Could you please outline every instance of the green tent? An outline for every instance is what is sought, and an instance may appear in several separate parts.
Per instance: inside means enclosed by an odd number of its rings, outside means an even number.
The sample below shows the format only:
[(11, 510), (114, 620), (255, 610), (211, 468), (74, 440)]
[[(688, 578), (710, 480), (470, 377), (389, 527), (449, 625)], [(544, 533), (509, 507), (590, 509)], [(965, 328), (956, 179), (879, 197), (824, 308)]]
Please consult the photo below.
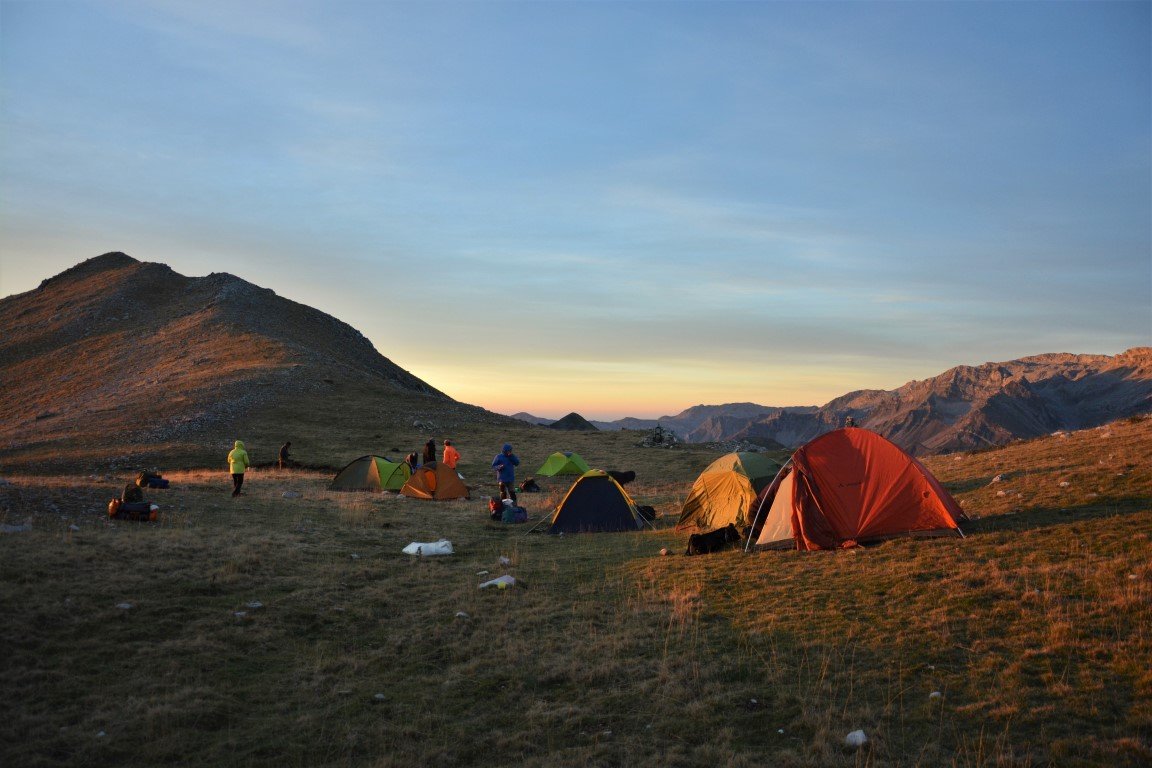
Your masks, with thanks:
[(409, 465), (405, 462), (393, 462), (384, 457), (369, 455), (358, 458), (351, 462), (337, 474), (330, 486), (330, 490), (364, 490), (381, 491), (385, 490), (400, 491), (411, 474)]
[(761, 454), (752, 452), (728, 453), (715, 460), (698, 476), (683, 506), (680, 518), (676, 526), (678, 530), (710, 530), (733, 523), (739, 528), (751, 523), (751, 510), (758, 493), (772, 482), (781, 467), (779, 463)]
[(582, 475), (590, 470), (589, 465), (577, 454), (573, 452), (557, 452), (550, 455), (535, 475), (549, 477), (559, 475)]

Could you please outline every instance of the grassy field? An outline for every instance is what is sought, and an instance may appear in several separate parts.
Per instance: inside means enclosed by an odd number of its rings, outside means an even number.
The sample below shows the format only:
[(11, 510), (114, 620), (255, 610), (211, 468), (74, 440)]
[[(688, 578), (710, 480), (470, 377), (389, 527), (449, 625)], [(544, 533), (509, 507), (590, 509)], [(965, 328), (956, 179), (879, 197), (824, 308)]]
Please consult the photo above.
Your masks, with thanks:
[[(428, 437), (454, 437), (464, 455), (463, 472), (478, 487), (470, 501), (432, 503), (386, 494), (341, 494), (326, 490), (331, 471), (254, 469), (236, 500), (224, 470), (165, 470), (173, 488), (149, 493), (163, 508), (159, 523), (109, 522), (103, 509), (130, 475), (6, 475), (0, 498), (0, 622), (0, 763), (6, 766), (330, 766), (698, 766), (1148, 766), (1152, 756), (1152, 419), (1135, 420), (981, 453), (934, 457), (925, 461), (973, 517), (964, 539), (906, 540), (842, 552), (681, 555), (687, 538), (671, 529), (691, 482), (717, 451), (642, 449), (636, 433), (563, 434), (529, 427), (515, 433), (462, 412), (456, 421), (383, 434), (366, 424), (360, 450), (342, 456), (320, 417), (291, 436), (302, 459), (335, 465), (367, 452), (413, 451)], [(493, 491), (486, 465), (508, 436), (518, 445), (524, 478), (554, 449), (578, 450), (594, 467), (637, 470), (634, 497), (662, 513), (653, 532), (552, 537), (487, 521), (485, 498)], [(535, 522), (558, 502), (568, 483), (545, 479), (545, 493), (522, 496)], [(406, 543), (449, 538), (456, 554), (423, 560), (400, 553)], [(269, 461), (283, 430), (237, 434)], [(509, 572), (526, 586), (479, 590), (482, 581)], [(861, 728), (869, 739), (859, 750), (844, 746), (845, 735)]]

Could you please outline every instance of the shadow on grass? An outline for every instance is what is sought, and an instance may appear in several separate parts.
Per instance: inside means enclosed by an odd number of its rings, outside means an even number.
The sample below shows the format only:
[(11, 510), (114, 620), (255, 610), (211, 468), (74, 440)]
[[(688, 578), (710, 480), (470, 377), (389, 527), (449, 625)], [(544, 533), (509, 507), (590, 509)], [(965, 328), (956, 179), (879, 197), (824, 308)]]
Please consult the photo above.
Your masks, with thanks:
[(1130, 497), (1065, 508), (1042, 507), (986, 517), (967, 522), (961, 526), (965, 536), (969, 536), (1008, 531), (1023, 531), (1094, 520), (1121, 515), (1131, 515), (1152, 509), (1152, 498)]

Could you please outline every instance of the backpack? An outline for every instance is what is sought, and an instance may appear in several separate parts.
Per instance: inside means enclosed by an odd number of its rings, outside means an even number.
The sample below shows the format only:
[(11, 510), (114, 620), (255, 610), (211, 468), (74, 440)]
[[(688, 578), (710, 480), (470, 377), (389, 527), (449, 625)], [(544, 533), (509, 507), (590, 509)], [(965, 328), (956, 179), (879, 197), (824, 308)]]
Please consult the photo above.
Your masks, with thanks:
[(522, 523), (527, 522), (527, 512), (525, 508), (512, 505), (508, 505), (502, 510), (501, 521), (509, 524)]

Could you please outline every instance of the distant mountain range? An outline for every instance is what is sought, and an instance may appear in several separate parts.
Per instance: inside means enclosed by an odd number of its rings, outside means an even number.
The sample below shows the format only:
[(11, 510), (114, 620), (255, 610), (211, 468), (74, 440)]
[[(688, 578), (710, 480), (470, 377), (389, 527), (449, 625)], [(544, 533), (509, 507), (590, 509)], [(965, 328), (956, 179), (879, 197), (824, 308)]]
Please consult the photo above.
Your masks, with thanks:
[[(599, 429), (651, 429), (659, 424), (688, 442), (746, 441), (768, 447), (798, 447), (812, 438), (843, 425), (848, 416), (858, 425), (877, 431), (910, 452), (919, 455), (980, 448), (1059, 431), (1089, 428), (1128, 416), (1152, 413), (1152, 347), (1137, 347), (1117, 355), (1045, 354), (1004, 362), (954, 367), (935, 377), (906, 384), (894, 390), (860, 390), (843, 395), (822, 406), (773, 407), (747, 403), (691, 407), (678, 414), (657, 419), (627, 418), (609, 422), (591, 421)], [(549, 421), (520, 412), (512, 417), (537, 423)]]
[[(226, 273), (186, 278), (163, 264), (143, 262), (114, 251), (85, 261), (27, 291), (0, 300), (0, 467), (141, 466), (154, 459), (182, 466), (207, 466), (241, 433), (272, 453), (289, 432), (308, 436), (323, 462), (361, 446), (422, 445), (432, 430), (462, 434), (487, 425), (499, 432), (521, 426), (511, 418), (455, 401), (383, 356), (359, 331), (331, 316)], [(891, 391), (865, 390), (849, 393), (819, 407), (773, 407), (754, 404), (699, 405), (660, 419), (625, 419), (589, 423), (573, 412), (555, 428), (651, 430), (657, 423), (689, 442), (746, 441), (767, 447), (793, 447), (840, 425), (848, 416), (917, 454), (977, 448), (1055, 432), (1096, 426), (1123, 417), (1152, 412), (1152, 347), (1139, 347), (1116, 356), (1048, 354), (1008, 362), (959, 367)], [(521, 413), (521, 421), (552, 423)]]

